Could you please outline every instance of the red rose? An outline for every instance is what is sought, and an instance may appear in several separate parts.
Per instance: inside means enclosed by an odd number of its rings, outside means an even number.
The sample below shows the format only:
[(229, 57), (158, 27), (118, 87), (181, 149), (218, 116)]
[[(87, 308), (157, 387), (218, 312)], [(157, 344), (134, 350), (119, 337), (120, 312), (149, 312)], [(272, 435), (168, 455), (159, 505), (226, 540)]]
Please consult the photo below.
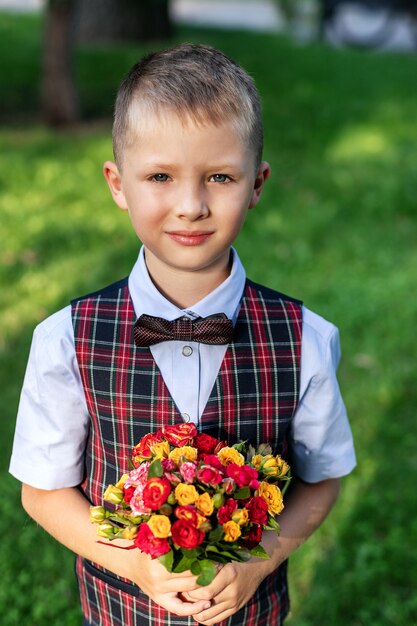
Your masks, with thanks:
[(177, 425), (170, 425), (163, 427), (162, 431), (164, 436), (168, 441), (172, 445), (178, 447), (182, 447), (190, 444), (193, 439), (197, 434), (197, 430), (195, 424), (191, 423), (182, 423)]
[(219, 508), (217, 512), (217, 517), (220, 524), (223, 524), (231, 520), (232, 515), (234, 511), (239, 507), (237, 501), (232, 498), (229, 498), (224, 505)]
[(262, 536), (262, 526), (260, 525), (254, 524), (247, 534), (244, 535), (241, 539), (242, 543), (246, 548), (250, 550), (257, 546), (261, 542)]
[(181, 519), (173, 523), (171, 530), (173, 543), (181, 547), (187, 549), (192, 549), (201, 544), (204, 539), (205, 535), (202, 531), (198, 530), (189, 520)]
[(223, 474), (216, 468), (208, 465), (204, 465), (197, 471), (197, 479), (201, 482), (209, 486), (213, 486), (217, 485), (221, 483), (223, 479)]
[(219, 451), (225, 447), (229, 447), (227, 446), (229, 445), (227, 441), (224, 440), (219, 442), (214, 451), (214, 454), (218, 454)]
[(232, 463), (227, 466), (226, 471), (227, 476), (233, 479), (240, 488), (251, 485), (258, 477), (258, 473), (256, 469), (246, 465), (240, 466), (234, 463)]
[(137, 486), (130, 486), (128, 487), (123, 487), (123, 495), (124, 501), (128, 504), (129, 504), (134, 494), (136, 487)]
[(171, 491), (171, 486), (169, 481), (165, 478), (154, 477), (149, 479), (144, 487), (142, 496), (145, 507), (155, 511), (159, 509), (166, 501)]
[(138, 532), (133, 544), (143, 552), (150, 555), (153, 559), (170, 551), (170, 546), (168, 540), (164, 538), (156, 538), (153, 534), (147, 523), (143, 522), (139, 525)]
[(213, 454), (214, 451), (217, 445), (220, 443), (219, 440), (209, 435), (204, 433), (199, 433), (194, 439), (194, 445), (198, 450), (200, 454)]
[(192, 524), (193, 526), (198, 527), (202, 516), (200, 515), (195, 507), (191, 505), (185, 505), (181, 506), (177, 506), (175, 509), (175, 514), (178, 519), (182, 520), (186, 520)]
[(201, 457), (205, 465), (209, 465), (218, 469), (223, 469), (224, 467), (220, 460), (216, 455), (212, 454), (203, 454)]
[(246, 508), (248, 509), (250, 521), (256, 524), (266, 524), (268, 520), (268, 506), (265, 500), (260, 496), (255, 496), (246, 504)]
[(133, 449), (132, 454), (133, 459), (138, 456), (144, 459), (151, 459), (152, 457), (151, 447), (156, 443), (163, 441), (162, 431), (158, 431), (155, 433), (150, 433), (144, 436), (139, 442)]

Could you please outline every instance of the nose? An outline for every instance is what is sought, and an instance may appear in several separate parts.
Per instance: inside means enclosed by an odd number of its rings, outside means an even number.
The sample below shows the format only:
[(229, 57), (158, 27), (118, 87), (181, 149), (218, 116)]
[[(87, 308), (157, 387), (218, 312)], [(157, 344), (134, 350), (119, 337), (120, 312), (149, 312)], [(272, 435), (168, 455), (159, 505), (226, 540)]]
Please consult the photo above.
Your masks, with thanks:
[(204, 189), (201, 185), (190, 182), (181, 186), (177, 199), (176, 207), (176, 213), (178, 217), (192, 221), (203, 219), (209, 215), (209, 208), (207, 198)]

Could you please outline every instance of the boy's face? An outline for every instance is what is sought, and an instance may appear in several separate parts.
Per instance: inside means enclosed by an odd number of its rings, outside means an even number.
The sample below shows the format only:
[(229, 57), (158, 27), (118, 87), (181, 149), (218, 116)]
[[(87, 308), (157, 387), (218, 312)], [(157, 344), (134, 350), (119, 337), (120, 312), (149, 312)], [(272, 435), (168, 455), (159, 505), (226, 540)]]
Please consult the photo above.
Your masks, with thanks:
[(263, 162), (255, 173), (253, 154), (231, 124), (199, 126), (190, 120), (185, 124), (172, 112), (160, 117), (150, 114), (136, 142), (124, 152), (121, 173), (113, 162), (104, 163), (104, 173), (115, 201), (122, 210), (128, 210), (133, 227), (145, 247), (147, 264), (151, 275), (172, 276), (172, 272), (218, 272), (223, 278), (228, 274), (230, 247), (240, 231), (248, 210), (257, 204), (264, 182), (269, 174), (269, 165)]

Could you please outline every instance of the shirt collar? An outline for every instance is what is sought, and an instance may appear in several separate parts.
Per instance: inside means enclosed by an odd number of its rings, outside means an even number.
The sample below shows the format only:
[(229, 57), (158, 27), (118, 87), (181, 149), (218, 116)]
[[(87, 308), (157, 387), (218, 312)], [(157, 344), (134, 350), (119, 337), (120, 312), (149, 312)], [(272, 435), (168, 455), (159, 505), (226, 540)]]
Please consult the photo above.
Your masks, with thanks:
[(129, 277), (129, 289), (136, 316), (144, 314), (159, 316), (170, 321), (184, 315), (191, 317), (205, 317), (222, 312), (235, 323), (239, 310), (240, 301), (244, 290), (246, 278), (245, 271), (236, 251), (232, 248), (232, 267), (230, 275), (217, 288), (191, 307), (183, 310), (172, 303), (163, 296), (152, 281), (147, 270), (143, 245)]

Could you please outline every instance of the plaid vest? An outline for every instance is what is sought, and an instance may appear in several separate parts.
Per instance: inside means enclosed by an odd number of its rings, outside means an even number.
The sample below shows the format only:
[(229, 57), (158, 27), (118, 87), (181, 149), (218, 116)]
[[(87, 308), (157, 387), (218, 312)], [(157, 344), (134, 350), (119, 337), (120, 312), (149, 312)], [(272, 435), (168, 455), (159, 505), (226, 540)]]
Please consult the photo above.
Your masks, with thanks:
[[(132, 449), (142, 436), (167, 424), (180, 423), (182, 419), (148, 347), (139, 348), (134, 344), (133, 329), (136, 318), (126, 278), (101, 291), (72, 302), (72, 311), (76, 354), (90, 417), (90, 428), (85, 455), (85, 478), (80, 488), (93, 505), (103, 504), (102, 496), (107, 485), (116, 482), (127, 469), (127, 462)], [(301, 303), (247, 280), (232, 341), (229, 345), (198, 427), (199, 431), (232, 443), (238, 440), (250, 440), (254, 445), (269, 441), (276, 454), (287, 454), (287, 435), (298, 400), (302, 318)], [(76, 567), (84, 616), (93, 626), (139, 626), (192, 625), (197, 623), (191, 618), (180, 618), (159, 607), (135, 585), (84, 559), (77, 557)], [(286, 578), (286, 562), (265, 579), (247, 605), (230, 618), (222, 622), (222, 626), (268, 626), (281, 624), (288, 611), (288, 596)]]

